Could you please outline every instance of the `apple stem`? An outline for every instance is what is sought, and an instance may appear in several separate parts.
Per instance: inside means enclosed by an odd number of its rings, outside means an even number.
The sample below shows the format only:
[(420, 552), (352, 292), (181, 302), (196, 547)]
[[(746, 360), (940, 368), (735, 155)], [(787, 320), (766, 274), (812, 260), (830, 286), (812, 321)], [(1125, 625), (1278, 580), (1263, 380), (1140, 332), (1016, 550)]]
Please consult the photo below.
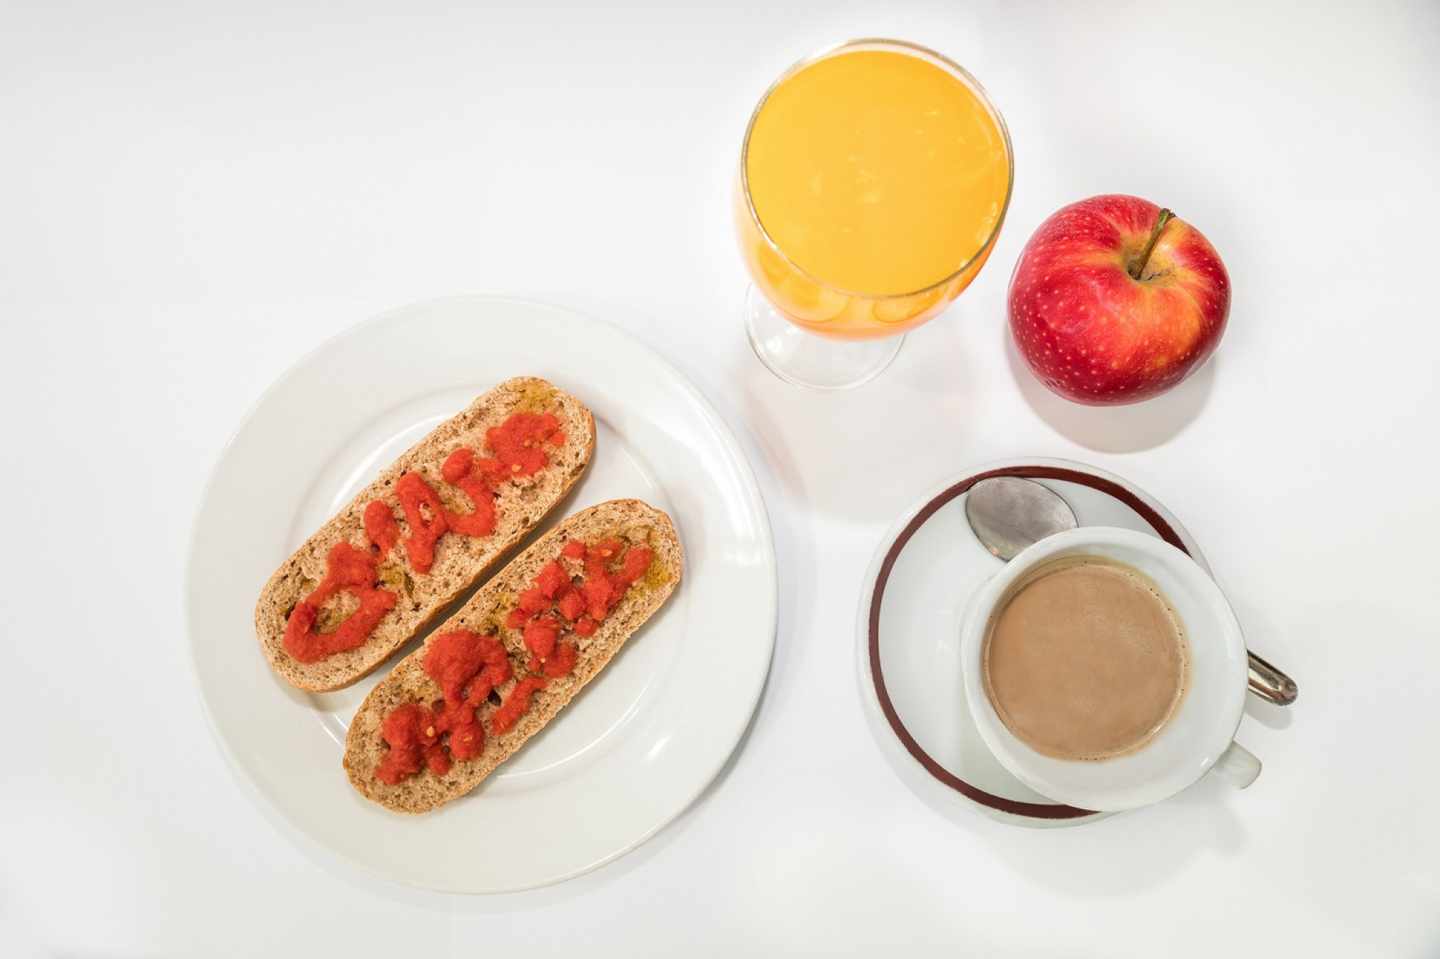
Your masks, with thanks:
[(1132, 264), (1129, 273), (1134, 280), (1141, 280), (1145, 268), (1165, 226), (1174, 216), (1171, 210), (1162, 208), (1159, 213), (1157, 219), (1147, 243), (1140, 255)]

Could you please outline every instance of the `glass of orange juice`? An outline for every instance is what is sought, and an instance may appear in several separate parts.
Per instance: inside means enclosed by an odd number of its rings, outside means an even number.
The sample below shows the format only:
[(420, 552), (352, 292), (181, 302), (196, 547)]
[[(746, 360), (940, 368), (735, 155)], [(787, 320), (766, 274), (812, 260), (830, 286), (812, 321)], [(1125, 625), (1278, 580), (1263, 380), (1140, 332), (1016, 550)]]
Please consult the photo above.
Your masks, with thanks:
[(797, 384), (829, 390), (856, 386), (877, 376), (899, 351), (904, 332), (938, 315), (970, 284), (993, 250), (1013, 188), (1013, 156), (1006, 124), (977, 81), (960, 66), (932, 50), (898, 40), (864, 39), (846, 42), (797, 63), (770, 86), (751, 115), (743, 144), (734, 202), (741, 249), (753, 283), (746, 297), (747, 332), (757, 355), (777, 376)]

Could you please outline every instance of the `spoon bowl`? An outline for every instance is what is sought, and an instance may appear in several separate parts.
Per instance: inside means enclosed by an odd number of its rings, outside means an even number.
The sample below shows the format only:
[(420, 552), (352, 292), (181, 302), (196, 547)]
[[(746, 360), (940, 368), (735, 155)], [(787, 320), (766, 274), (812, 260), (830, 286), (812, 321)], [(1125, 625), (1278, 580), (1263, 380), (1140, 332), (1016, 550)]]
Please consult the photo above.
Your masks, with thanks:
[(1072, 509), (1064, 499), (1041, 483), (1016, 477), (995, 477), (977, 482), (967, 494), (965, 505), (967, 519), (978, 540), (992, 555), (1007, 562), (1027, 547), (1053, 534), (1078, 527), (1078, 521)]

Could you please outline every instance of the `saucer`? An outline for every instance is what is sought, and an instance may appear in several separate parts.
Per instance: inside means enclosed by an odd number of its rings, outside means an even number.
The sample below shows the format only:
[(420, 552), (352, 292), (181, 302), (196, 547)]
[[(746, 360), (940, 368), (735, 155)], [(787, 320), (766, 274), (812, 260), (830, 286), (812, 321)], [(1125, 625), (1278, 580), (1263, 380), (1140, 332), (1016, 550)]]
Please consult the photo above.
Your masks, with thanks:
[(943, 813), (970, 808), (1009, 823), (1039, 827), (1077, 825), (1108, 815), (1056, 803), (1025, 786), (989, 752), (970, 716), (962, 680), (959, 650), (961, 620), (970, 595), (1004, 565), (977, 541), (964, 514), (966, 492), (980, 480), (1002, 476), (1029, 478), (1050, 487), (1068, 502), (1081, 525), (1121, 527), (1152, 535), (1186, 552), (1209, 573), (1209, 567), (1192, 536), (1161, 503), (1117, 475), (1074, 461), (1034, 458), (989, 464), (932, 491), (907, 512), (884, 537), (867, 574), (858, 621), (857, 662), (868, 724), (891, 764), (920, 796)]

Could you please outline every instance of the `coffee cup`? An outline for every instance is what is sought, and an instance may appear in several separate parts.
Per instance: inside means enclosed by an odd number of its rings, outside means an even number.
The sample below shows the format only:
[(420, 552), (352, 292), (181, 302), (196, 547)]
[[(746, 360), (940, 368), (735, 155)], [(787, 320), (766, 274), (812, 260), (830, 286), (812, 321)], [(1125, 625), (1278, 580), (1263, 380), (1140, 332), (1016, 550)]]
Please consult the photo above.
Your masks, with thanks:
[[(1224, 594), (1209, 575), (1184, 552), (1153, 536), (1119, 528), (1081, 527), (1042, 539), (1018, 554), (972, 596), (962, 623), (960, 648), (964, 685), (970, 711), (981, 737), (1002, 765), (1029, 787), (1052, 800), (1094, 811), (1119, 811), (1148, 805), (1176, 794), (1213, 770), (1240, 789), (1249, 785), (1260, 775), (1260, 760), (1233, 740), (1243, 714), (1248, 682), (1248, 655), (1240, 625)], [(986, 677), (986, 646), (997, 618), (1016, 593), (1053, 565), (1083, 560), (1110, 563), (1135, 572), (1162, 597), (1182, 630), (1185, 647), (1183, 690), (1163, 724), (1138, 747), (1106, 758), (1063, 758), (1041, 752), (1012, 731), (995, 705)]]

